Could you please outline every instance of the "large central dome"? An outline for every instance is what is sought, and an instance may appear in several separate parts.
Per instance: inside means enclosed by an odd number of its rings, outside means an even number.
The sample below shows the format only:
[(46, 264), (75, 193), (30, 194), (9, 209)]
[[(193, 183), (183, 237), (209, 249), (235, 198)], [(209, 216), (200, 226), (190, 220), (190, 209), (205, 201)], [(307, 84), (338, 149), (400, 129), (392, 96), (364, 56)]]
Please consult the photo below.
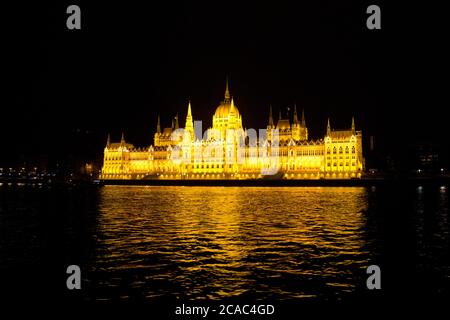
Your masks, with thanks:
[(231, 107), (232, 103), (231, 102), (223, 101), (217, 108), (214, 115), (217, 117), (221, 118), (225, 118), (228, 117), (229, 113), (233, 111), (236, 116), (239, 116), (239, 112), (237, 108), (233, 102), (233, 107)]
[(220, 133), (218, 136), (213, 134), (213, 139), (221, 139), (225, 138), (228, 129), (242, 129), (242, 118), (237, 108), (234, 103), (234, 101), (229, 92), (228, 81), (226, 83), (225, 95), (224, 99), (217, 108), (213, 117), (213, 124), (212, 128), (219, 131)]

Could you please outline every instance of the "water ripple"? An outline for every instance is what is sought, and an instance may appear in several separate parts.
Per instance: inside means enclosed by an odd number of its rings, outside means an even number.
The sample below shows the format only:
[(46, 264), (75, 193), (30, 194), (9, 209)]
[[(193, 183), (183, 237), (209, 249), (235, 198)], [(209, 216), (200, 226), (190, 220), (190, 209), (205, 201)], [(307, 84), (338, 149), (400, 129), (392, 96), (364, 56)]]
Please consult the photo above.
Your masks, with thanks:
[(367, 209), (367, 193), (365, 188), (291, 188), (151, 187), (108, 187), (102, 189), (99, 209), (96, 259), (93, 263), (92, 277), (103, 280), (96, 283), (95, 299), (107, 299), (103, 293), (112, 287), (119, 288), (121, 296), (129, 296), (127, 291), (138, 287), (146, 297), (156, 297), (168, 294), (191, 299), (216, 299), (249, 295), (265, 297), (275, 294), (279, 299), (300, 298), (309, 299), (321, 294), (325, 286), (339, 294), (350, 292), (357, 280), (352, 275), (355, 270), (359, 270), (368, 258), (364, 233), (366, 223), (364, 213)]

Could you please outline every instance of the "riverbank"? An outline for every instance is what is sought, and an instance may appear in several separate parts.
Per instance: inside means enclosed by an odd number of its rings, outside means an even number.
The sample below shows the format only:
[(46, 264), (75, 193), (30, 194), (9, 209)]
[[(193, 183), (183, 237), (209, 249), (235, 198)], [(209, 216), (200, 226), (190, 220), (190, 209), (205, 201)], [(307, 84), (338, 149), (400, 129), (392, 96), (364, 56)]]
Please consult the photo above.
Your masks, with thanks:
[(377, 186), (403, 184), (412, 185), (450, 185), (450, 177), (435, 177), (433, 178), (404, 178), (378, 179), (367, 178), (357, 179), (319, 179), (299, 180), (289, 179), (269, 180), (259, 179), (237, 180), (164, 180), (160, 179), (142, 180), (101, 180), (97, 183), (104, 185), (129, 185), (168, 186), (254, 186), (266, 186), (270, 187), (279, 186), (340, 186), (344, 187), (361, 186)]
[(39, 186), (46, 185), (56, 185), (60, 186), (65, 185), (72, 186), (85, 185), (115, 185), (158, 186), (221, 186), (225, 187), (230, 186), (265, 186), (269, 187), (284, 186), (336, 186), (343, 187), (366, 186), (385, 186), (408, 185), (424, 186), (425, 185), (450, 185), (450, 176), (436, 176), (434, 177), (407, 177), (373, 178), (351, 179), (266, 179), (228, 180), (213, 179), (215, 180), (186, 179), (180, 180), (160, 179), (118, 180), (78, 180), (72, 179), (68, 180), (54, 179), (15, 179), (7, 178), (0, 179), (0, 186), (25, 185), (35, 185)]

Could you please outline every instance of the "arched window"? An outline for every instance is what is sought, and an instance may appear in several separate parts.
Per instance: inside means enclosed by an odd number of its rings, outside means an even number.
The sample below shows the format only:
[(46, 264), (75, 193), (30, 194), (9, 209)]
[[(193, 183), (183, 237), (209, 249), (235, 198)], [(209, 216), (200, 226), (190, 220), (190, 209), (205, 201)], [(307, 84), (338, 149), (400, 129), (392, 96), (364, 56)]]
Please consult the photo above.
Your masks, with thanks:
[(330, 154), (330, 148), (328, 146), (327, 150), (327, 154)]
[(345, 150), (345, 153), (348, 154), (349, 152), (349, 147), (347, 146)]
[(339, 154), (342, 154), (343, 152), (343, 150), (341, 146), (339, 149)]
[(336, 147), (334, 147), (333, 150), (333, 154), (336, 154), (337, 152)]
[(352, 146), (352, 151), (353, 155), (355, 152), (355, 148), (356, 147)]

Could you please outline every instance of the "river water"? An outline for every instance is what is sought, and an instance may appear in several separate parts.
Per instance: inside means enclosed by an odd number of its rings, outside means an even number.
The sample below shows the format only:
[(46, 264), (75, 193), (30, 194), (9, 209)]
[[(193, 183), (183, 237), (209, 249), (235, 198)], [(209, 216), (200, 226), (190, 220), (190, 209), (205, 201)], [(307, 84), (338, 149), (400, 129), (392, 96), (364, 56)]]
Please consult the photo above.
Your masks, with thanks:
[[(131, 302), (239, 301), (244, 302), (266, 301), (273, 302), (288, 301), (296, 303), (343, 303), (383, 297), (390, 299), (398, 295), (443, 298), (448, 296), (450, 288), (450, 228), (448, 194), (447, 186), (426, 186), (398, 188), (362, 187), (203, 187), (107, 186), (96, 188), (63, 188), (26, 186), (0, 186), (0, 245), (2, 294), (10, 299), (28, 299), (46, 291), (47, 297), (88, 303)], [(82, 271), (82, 291), (68, 293), (65, 287), (66, 265), (78, 264)], [(382, 289), (376, 293), (366, 288), (367, 267), (374, 264), (380, 266), (382, 273)]]

